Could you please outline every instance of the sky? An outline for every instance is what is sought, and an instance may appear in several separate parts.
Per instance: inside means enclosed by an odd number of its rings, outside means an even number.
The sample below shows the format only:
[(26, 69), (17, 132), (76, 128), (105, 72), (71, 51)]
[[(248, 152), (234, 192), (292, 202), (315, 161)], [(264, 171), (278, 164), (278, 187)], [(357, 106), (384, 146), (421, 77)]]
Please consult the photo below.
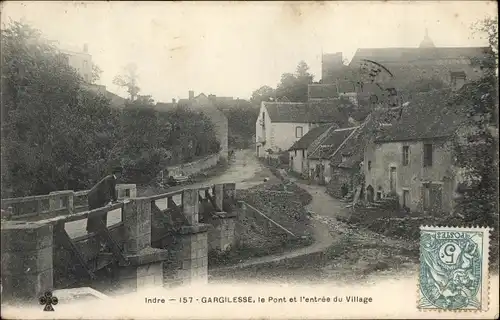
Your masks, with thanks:
[(319, 81), (321, 72), (321, 53), (342, 52), (345, 59), (350, 60), (357, 48), (384, 47), (416, 47), (423, 39), (426, 27), (435, 45), (445, 47), (487, 45), (487, 41), (471, 31), (471, 24), (479, 20), (497, 15), (497, 4), (493, 1), (435, 1), (409, 2), (401, 1), (261, 2), (95, 2), (3, 1), (2, 22), (11, 19), (28, 23), (42, 31), (46, 38), (58, 41), (61, 48), (78, 49), (87, 43), (93, 60), (103, 71), (100, 82), (110, 91), (126, 97), (126, 91), (112, 83), (113, 78), (122, 72), (127, 63), (136, 63), (139, 76), (138, 83), (142, 94), (152, 95), (155, 100), (167, 102), (172, 99), (187, 98), (189, 89), (199, 93), (248, 99), (254, 91), (265, 84), (275, 88), (284, 72), (294, 72), (299, 61), (304, 60), (310, 67), (310, 71)]

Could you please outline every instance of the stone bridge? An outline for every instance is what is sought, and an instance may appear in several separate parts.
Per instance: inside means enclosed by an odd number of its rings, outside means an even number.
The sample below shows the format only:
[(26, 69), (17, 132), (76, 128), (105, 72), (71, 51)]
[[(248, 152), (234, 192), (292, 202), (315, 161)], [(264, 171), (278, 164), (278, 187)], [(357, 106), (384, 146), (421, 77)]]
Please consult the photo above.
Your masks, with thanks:
[[(147, 197), (137, 197), (135, 184), (117, 185), (120, 203), (90, 211), (86, 205), (87, 191), (74, 192), (70, 190), (54, 192), (47, 195), (20, 198), (2, 199), (2, 224), (1, 228), (2, 256), (1, 272), (3, 291), (1, 299), (23, 301), (36, 299), (43, 291), (86, 285), (104, 280), (109, 281), (113, 284), (137, 290), (152, 285), (170, 286), (196, 282), (207, 283), (208, 274), (208, 251), (213, 250), (228, 250), (237, 240), (235, 231), (237, 214), (236, 191), (234, 183), (179, 190)], [(85, 230), (87, 216), (96, 214), (106, 214), (107, 224), (101, 224), (98, 232), (88, 234)]]

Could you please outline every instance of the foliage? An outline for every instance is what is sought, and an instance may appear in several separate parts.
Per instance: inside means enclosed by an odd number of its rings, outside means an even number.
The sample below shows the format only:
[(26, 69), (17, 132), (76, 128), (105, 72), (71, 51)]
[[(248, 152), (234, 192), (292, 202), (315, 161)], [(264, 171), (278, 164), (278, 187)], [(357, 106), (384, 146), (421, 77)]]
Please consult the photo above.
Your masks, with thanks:
[[(498, 222), (497, 186), (498, 168), (498, 132), (497, 119), (498, 101), (496, 68), (497, 54), (493, 46), (497, 44), (498, 33), (495, 29), (496, 25), (490, 20), (486, 20), (479, 29), (483, 31), (488, 30), (489, 37), (492, 50), (485, 59), (472, 61), (480, 66), (483, 71), (483, 75), (479, 80), (467, 85), (454, 96), (452, 102), (456, 105), (463, 105), (468, 118), (467, 130), (463, 129), (454, 142), (454, 152), (456, 160), (456, 166), (463, 169), (464, 183), (459, 191), (461, 197), (457, 203), (456, 212), (463, 217), (467, 223), (482, 225), (496, 226)], [(496, 31), (496, 37), (491, 35)]]
[(276, 89), (276, 98), (281, 98), (286, 97), (292, 102), (306, 102), (308, 99), (308, 85), (313, 83), (313, 76), (309, 72), (309, 67), (304, 61), (300, 61), (294, 74), (290, 73), (285, 73), (282, 75), (281, 80)]
[(94, 64), (92, 66), (92, 76), (91, 83), (95, 84), (99, 79), (100, 81), (100, 77), (102, 73), (102, 71), (99, 67), (98, 65)]
[(40, 32), (18, 22), (12, 22), (8, 28), (4, 28), (1, 35), (2, 55), (2, 159), (4, 163), (2, 173), (2, 194), (22, 195), (28, 193), (42, 193), (58, 189), (77, 188), (99, 175), (105, 168), (105, 160), (114, 137), (112, 129), (116, 124), (113, 111), (108, 108), (108, 102), (103, 98), (81, 89), (80, 84), (82, 80), (73, 69), (66, 65), (57, 50), (43, 39)]
[(137, 66), (133, 63), (129, 63), (124, 69), (124, 73), (116, 76), (113, 81), (113, 83), (121, 87), (126, 88), (130, 96), (130, 101), (134, 101), (140, 91), (140, 89), (137, 84), (138, 79)]
[(261, 87), (253, 92), (250, 101), (251, 103), (257, 106), (260, 106), (262, 101), (273, 101), (273, 100), (275, 96), (275, 90), (268, 86), (266, 85)]
[(429, 79), (422, 78), (410, 83), (404, 88), (402, 90), (406, 93), (412, 93), (427, 92), (433, 90), (437, 90), (442, 89), (446, 86), (444, 82), (437, 78), (433, 78)]
[(228, 119), (228, 142), (229, 148), (247, 149), (254, 143), (255, 127), (260, 107), (260, 104), (256, 105), (248, 101), (238, 99), (228, 102), (219, 102), (217, 106), (225, 114)]
[(295, 73), (286, 73), (282, 74), (280, 82), (275, 90), (268, 86), (263, 86), (253, 92), (250, 100), (253, 104), (258, 105), (263, 101), (270, 101), (287, 99), (291, 102), (306, 102), (308, 99), (308, 85), (313, 83), (313, 76), (309, 72), (309, 67), (304, 61), (300, 61), (296, 69)]
[(107, 173), (111, 167), (122, 163), (133, 177), (134, 169), (141, 171), (141, 175), (149, 178), (155, 175), (165, 164), (173, 164), (216, 152), (220, 149), (211, 123), (205, 116), (181, 109), (158, 114), (154, 109), (151, 97), (144, 96), (128, 104), (124, 111), (111, 108), (109, 100), (103, 96), (86, 90), (81, 85), (83, 80), (64, 60), (58, 51), (43, 38), (41, 32), (19, 22), (13, 22), (2, 29), (1, 37), (2, 99), (2, 141), (1, 145), (2, 165), (2, 197), (13, 197), (48, 193), (52, 191), (66, 189), (79, 190), (89, 188)]

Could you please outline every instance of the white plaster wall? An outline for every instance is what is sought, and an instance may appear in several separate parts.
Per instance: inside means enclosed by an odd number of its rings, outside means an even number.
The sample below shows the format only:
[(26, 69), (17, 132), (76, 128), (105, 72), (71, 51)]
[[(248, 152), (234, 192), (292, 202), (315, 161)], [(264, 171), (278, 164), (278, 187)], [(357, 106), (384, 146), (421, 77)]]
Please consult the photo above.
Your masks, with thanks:
[(81, 52), (81, 53), (72, 52), (68, 51), (63, 52), (68, 55), (68, 61), (70, 66), (77, 70), (78, 74), (85, 80), (90, 83), (92, 79), (92, 68), (93, 66), (92, 57), (90, 54)]
[[(409, 190), (410, 196), (410, 204), (409, 206), (411, 210), (420, 210), (422, 198), (421, 194), (422, 182), (439, 182), (443, 184), (442, 195), (442, 199), (443, 211), (451, 210), (453, 203), (453, 195), (452, 190), (455, 183), (453, 181), (449, 182), (443, 179), (452, 165), (452, 152), (449, 144), (445, 142), (432, 141), (433, 147), (433, 163), (431, 167), (423, 167), (423, 148), (424, 142), (420, 141), (415, 142), (395, 142), (379, 144), (375, 144), (368, 146), (365, 152), (363, 167), (365, 175), (365, 186), (371, 185), (374, 189), (375, 195), (380, 185), (385, 194), (390, 193), (390, 166), (396, 167), (396, 191), (402, 204), (403, 190), (405, 189)], [(409, 164), (405, 166), (402, 165), (402, 146), (409, 146)], [(371, 161), (371, 170), (368, 170), (368, 162)]]

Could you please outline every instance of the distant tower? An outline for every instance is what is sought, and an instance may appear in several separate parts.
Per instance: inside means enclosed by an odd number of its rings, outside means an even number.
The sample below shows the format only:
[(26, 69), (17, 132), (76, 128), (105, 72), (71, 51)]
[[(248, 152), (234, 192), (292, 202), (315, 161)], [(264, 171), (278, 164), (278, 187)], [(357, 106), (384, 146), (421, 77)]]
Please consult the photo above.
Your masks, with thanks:
[(435, 47), (434, 43), (433, 42), (430, 38), (428, 34), (428, 30), (426, 27), (425, 31), (425, 35), (423, 41), (421, 42), (419, 47), (422, 48), (431, 48)]

